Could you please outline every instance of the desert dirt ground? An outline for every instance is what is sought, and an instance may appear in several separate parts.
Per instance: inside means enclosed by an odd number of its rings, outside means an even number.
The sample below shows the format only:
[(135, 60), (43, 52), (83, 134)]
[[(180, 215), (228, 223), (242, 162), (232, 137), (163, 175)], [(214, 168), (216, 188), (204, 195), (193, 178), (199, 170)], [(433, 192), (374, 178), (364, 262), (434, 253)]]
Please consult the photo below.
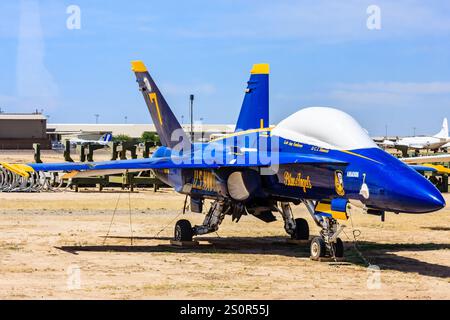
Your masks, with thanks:
[[(184, 197), (168, 189), (157, 192), (141, 190), (131, 193), (108, 189), (100, 193), (87, 190), (81, 192), (29, 193), (0, 193), (0, 299), (59, 299), (64, 298), (87, 299), (307, 299), (382, 299), (425, 298), (450, 299), (450, 208), (426, 215), (401, 215), (387, 214), (386, 221), (382, 224), (376, 216), (355, 215), (347, 222), (346, 235), (342, 237), (345, 242), (347, 264), (335, 264), (310, 261), (309, 256), (309, 245), (288, 245), (281, 220), (268, 224), (246, 215), (236, 225), (227, 216), (218, 233), (202, 237), (199, 247), (175, 247), (170, 245), (174, 222), (179, 219)], [(294, 215), (308, 218), (313, 235), (318, 231), (303, 206), (294, 207)], [(359, 254), (352, 241), (352, 225), (361, 232), (358, 238)], [(183, 217), (200, 224), (203, 215), (188, 213)], [(374, 266), (367, 269), (368, 262)]]

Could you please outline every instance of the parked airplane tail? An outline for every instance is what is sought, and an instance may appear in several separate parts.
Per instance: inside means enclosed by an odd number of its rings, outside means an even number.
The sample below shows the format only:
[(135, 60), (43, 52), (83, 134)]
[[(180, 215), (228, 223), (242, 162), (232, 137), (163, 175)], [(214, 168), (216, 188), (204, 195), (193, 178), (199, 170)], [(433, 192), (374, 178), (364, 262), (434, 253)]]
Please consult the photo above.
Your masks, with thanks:
[(171, 148), (175, 146), (181, 141), (190, 145), (188, 138), (157, 86), (147, 70), (146, 67), (142, 61), (132, 61), (131, 63), (133, 72), (135, 72), (136, 78), (139, 85), (139, 88), (143, 95), (162, 145)]
[(107, 133), (105, 134), (101, 137), (100, 137), (99, 141), (104, 142), (108, 142), (112, 141), (112, 135), (111, 133)]
[(441, 130), (439, 133), (434, 136), (434, 137), (439, 138), (448, 139), (449, 137), (448, 133), (449, 133), (448, 127), (448, 123), (447, 118), (444, 118)]
[(255, 64), (252, 69), (250, 78), (245, 94), (235, 131), (239, 131), (269, 127), (269, 64)]

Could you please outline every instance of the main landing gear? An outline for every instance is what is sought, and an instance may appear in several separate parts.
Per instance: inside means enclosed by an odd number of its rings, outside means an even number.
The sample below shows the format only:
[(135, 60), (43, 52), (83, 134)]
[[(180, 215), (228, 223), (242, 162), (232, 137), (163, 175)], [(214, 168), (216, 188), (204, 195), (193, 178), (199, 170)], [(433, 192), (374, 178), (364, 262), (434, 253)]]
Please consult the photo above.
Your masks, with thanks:
[(286, 202), (281, 202), (281, 210), (279, 210), (283, 218), (284, 222), (284, 227), (286, 231), (291, 237), (294, 240), (309, 240), (309, 228), (308, 224), (306, 220), (302, 218), (298, 218), (294, 219), (290, 205)]
[(190, 221), (183, 219), (176, 222), (174, 233), (174, 240), (179, 241), (192, 241), (193, 236), (206, 234), (217, 231), (225, 215), (230, 208), (226, 206), (224, 202), (217, 199), (211, 206), (207, 215), (206, 215), (202, 225), (192, 227)]
[[(316, 204), (313, 200), (304, 200), (305, 205), (316, 223), (321, 229), (320, 236), (313, 238), (310, 246), (311, 258), (317, 260), (323, 257), (341, 258), (344, 254), (344, 248), (342, 240), (338, 236), (342, 231), (344, 226), (340, 226), (335, 218), (316, 214), (315, 210)], [(174, 235), (174, 240), (179, 241), (192, 241), (194, 236), (211, 233), (217, 231), (226, 214), (231, 214), (233, 209), (231, 205), (222, 200), (215, 200), (212, 204), (201, 225), (194, 226), (187, 220), (183, 219), (178, 221), (175, 226)], [(294, 219), (290, 205), (286, 202), (281, 202), (278, 210), (282, 215), (286, 232), (295, 240), (309, 240), (310, 233), (308, 224), (306, 220), (301, 218)]]
[(317, 225), (321, 228), (320, 234), (321, 235), (312, 239), (310, 247), (310, 252), (312, 260), (317, 260), (323, 257), (342, 258), (344, 255), (344, 248), (342, 240), (338, 237), (345, 226), (340, 226), (336, 219), (330, 217), (320, 216), (315, 214), (315, 203), (311, 200), (305, 200), (304, 202), (307, 208)]

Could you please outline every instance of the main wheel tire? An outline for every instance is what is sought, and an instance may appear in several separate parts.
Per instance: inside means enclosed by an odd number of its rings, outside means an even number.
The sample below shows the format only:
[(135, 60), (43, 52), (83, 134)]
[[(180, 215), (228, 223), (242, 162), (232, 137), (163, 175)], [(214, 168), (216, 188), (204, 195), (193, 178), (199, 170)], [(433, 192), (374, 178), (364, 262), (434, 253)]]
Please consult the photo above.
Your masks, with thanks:
[(326, 253), (326, 246), (324, 240), (320, 237), (314, 237), (312, 241), (310, 246), (310, 250), (311, 258), (315, 260), (317, 260), (321, 257), (325, 257)]
[(309, 227), (308, 223), (305, 219), (301, 218), (297, 218), (296, 220), (295, 218), (296, 227), (293, 234), (292, 235), (292, 239), (299, 240), (308, 240), (309, 238)]
[(339, 238), (337, 238), (335, 243), (333, 243), (333, 247), (335, 256), (337, 258), (342, 258), (344, 255), (344, 248), (343, 241)]
[(193, 231), (191, 223), (187, 220), (183, 219), (176, 222), (174, 233), (174, 239), (177, 241), (192, 241), (193, 235)]

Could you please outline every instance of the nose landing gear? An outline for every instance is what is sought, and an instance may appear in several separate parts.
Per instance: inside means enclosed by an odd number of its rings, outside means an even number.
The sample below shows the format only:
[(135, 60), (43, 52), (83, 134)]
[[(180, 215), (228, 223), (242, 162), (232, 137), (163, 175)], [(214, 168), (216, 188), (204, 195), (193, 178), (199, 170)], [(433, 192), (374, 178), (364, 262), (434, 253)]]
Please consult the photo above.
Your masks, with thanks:
[(343, 241), (338, 237), (345, 226), (339, 224), (337, 220), (331, 217), (326, 217), (315, 213), (315, 203), (310, 200), (305, 200), (305, 205), (316, 223), (321, 229), (320, 236), (312, 238), (310, 247), (311, 259), (318, 260), (325, 257), (338, 258), (342, 258), (344, 255), (344, 250)]

